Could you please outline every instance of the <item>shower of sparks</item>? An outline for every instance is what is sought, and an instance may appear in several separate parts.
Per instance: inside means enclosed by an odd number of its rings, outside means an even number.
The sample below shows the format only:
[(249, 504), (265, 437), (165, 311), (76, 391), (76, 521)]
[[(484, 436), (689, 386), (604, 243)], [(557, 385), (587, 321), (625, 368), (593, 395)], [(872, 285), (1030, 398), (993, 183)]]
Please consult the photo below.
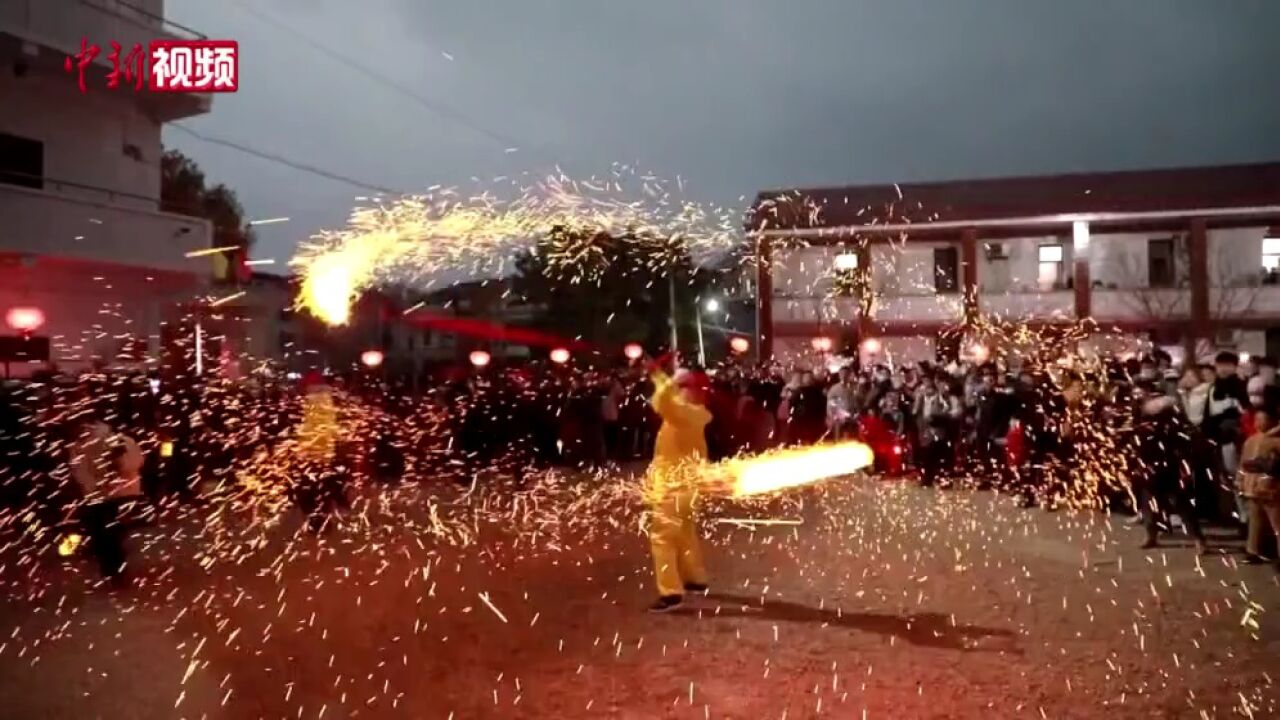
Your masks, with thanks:
[(452, 189), (383, 202), (354, 210), (347, 229), (322, 233), (303, 245), (292, 263), (303, 278), (299, 305), (331, 326), (347, 323), (351, 305), (360, 293), (383, 282), (426, 283), (441, 273), (504, 274), (514, 256), (540, 239), (551, 239), (545, 246), (547, 273), (570, 284), (590, 281), (608, 261), (611, 243), (628, 243), (643, 254), (654, 267), (669, 265), (687, 253), (696, 260), (730, 249), (742, 239), (738, 219), (729, 212), (678, 199), (660, 179), (618, 165), (608, 177), (576, 181), (563, 176), (550, 176), (526, 185), (502, 187), (511, 198), (503, 199), (489, 191), (467, 197)]
[[(1278, 716), (1277, 693), (1264, 652), (1274, 641), (1275, 581), (1225, 553), (1192, 560), (1184, 548), (1124, 557), (1132, 536), (1105, 515), (1143, 471), (1132, 445), (1133, 429), (1108, 366), (1107, 336), (1088, 322), (1036, 328), (1016, 317), (964, 316), (963, 299), (938, 298), (938, 307), (964, 319), (965, 344), (980, 343), (999, 364), (1014, 358), (1041, 374), (1046, 394), (1065, 400), (1058, 417), (1078, 452), (1045, 464), (1055, 514), (1016, 511), (1003, 493), (1020, 491), (983, 468), (958, 470), (953, 491), (926, 491), (862, 474), (872, 451), (856, 443), (770, 451), (708, 467), (710, 483), (725, 482), (701, 507), (713, 585), (686, 614), (655, 620), (641, 611), (655, 590), (643, 540), (647, 506), (639, 468), (538, 467), (505, 436), (482, 458), (461, 447), (467, 420), (483, 419), (495, 432), (523, 420), (539, 430), (564, 422), (600, 375), (584, 369), (533, 375), (511, 395), (497, 394), (480, 379), (461, 397), (449, 385), (415, 397), (334, 389), (328, 416), (347, 475), (349, 505), (331, 513), (321, 531), (309, 532), (297, 506), (315, 466), (300, 428), (305, 403), (272, 364), (239, 357), (245, 382), (163, 380), (153, 389), (143, 374), (86, 375), (77, 382), (34, 382), (12, 391), (14, 421), (0, 430), (25, 452), (5, 457), (2, 488), (15, 498), (0, 514), (0, 664), (16, 684), (70, 669), (87, 708), (122, 682), (121, 661), (138, 674), (162, 667), (147, 689), (192, 718), (224, 705), (233, 717), (468, 717), (662, 715), (673, 700), (701, 716), (955, 717), (1104, 715), (1166, 717)], [(617, 182), (539, 182), (508, 203), (441, 192), (357, 211), (350, 229), (318, 237), (298, 259), (305, 306), (328, 323), (343, 324), (362, 290), (454, 270), (485, 272), (538, 236), (552, 235), (550, 266), (563, 283), (586, 282), (608, 257), (592, 233), (632, 237), (658, 265), (683, 252), (719, 251), (737, 242), (736, 224), (669, 199), (659, 183), (619, 168)], [(143, 450), (192, 463), (167, 482), (191, 482), (188, 500), (166, 490), (130, 521), (132, 588), (110, 588), (96, 575), (91, 541), (67, 529), (85, 502), (69, 488), (67, 421), (93, 405), (115, 426), (134, 428)], [(865, 292), (870, 308), (883, 309), (882, 290), (854, 284), (833, 290), (833, 278), (821, 268), (778, 290), (822, 320), (848, 318), (849, 292)], [(56, 358), (88, 365), (127, 338), (128, 315), (108, 305), (93, 328), (53, 342)], [(147, 428), (141, 419), (149, 402), (165, 417), (194, 418), (195, 437), (178, 439)], [(814, 262), (801, 242), (778, 243), (777, 270)], [(567, 432), (548, 441), (559, 456), (580, 449), (583, 439)], [(617, 199), (623, 176), (641, 181), (644, 202)], [(910, 256), (905, 236), (872, 260), (884, 264)], [(377, 470), (386, 446), (404, 461), (391, 478)], [(820, 209), (801, 202), (799, 211), (815, 223)], [(646, 668), (660, 668), (660, 699)], [(182, 337), (178, 349), (192, 354), (195, 337)], [(236, 307), (239, 294), (221, 299), (221, 311)], [(206, 344), (222, 331), (206, 322)]]

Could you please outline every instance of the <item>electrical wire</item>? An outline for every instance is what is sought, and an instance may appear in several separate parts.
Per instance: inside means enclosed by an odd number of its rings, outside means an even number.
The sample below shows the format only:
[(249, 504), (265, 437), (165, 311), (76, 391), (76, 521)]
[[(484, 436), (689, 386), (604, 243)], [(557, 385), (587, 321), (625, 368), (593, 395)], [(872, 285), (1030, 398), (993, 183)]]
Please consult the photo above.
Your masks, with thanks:
[(388, 195), (404, 195), (409, 194), (404, 191), (366, 182), (286, 158), (277, 154), (256, 149), (238, 142), (212, 136), (191, 129), (180, 123), (172, 122), (167, 125), (204, 142), (225, 147), (300, 171), (367, 190)]

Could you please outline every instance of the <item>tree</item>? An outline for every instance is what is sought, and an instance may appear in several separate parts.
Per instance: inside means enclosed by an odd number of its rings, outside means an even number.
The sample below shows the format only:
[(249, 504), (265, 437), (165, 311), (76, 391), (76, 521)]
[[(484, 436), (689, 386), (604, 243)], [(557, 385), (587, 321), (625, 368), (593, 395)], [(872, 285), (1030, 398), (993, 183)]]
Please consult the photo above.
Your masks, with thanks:
[(222, 183), (208, 187), (203, 173), (197, 164), (178, 150), (167, 150), (161, 158), (161, 211), (205, 218), (211, 222), (213, 232), (212, 247), (234, 248), (223, 253), (221, 259), (223, 266), (217, 274), (224, 280), (234, 280), (234, 273), (242, 264), (255, 239), (252, 229), (244, 219), (245, 213), (234, 191)]
[(709, 275), (696, 269), (679, 238), (656, 238), (631, 235), (586, 234), (582, 231), (556, 227), (529, 250), (517, 256), (513, 288), (522, 299), (541, 308), (533, 323), (540, 329), (566, 337), (585, 340), (607, 352), (627, 342), (642, 341), (651, 348), (669, 344), (670, 284), (674, 284), (682, 345), (695, 338), (693, 328), (696, 299), (708, 288)]

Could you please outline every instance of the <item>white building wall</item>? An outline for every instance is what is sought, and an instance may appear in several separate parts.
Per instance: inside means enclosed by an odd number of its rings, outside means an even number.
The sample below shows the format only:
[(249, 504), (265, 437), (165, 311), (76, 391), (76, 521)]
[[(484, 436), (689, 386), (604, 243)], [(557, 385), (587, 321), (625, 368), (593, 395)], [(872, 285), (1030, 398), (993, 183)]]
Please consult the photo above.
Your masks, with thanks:
[(773, 276), (774, 294), (786, 297), (808, 298), (824, 296), (829, 288), (835, 259), (839, 252), (838, 248), (826, 247), (804, 247), (774, 253)]
[(877, 293), (884, 295), (912, 295), (933, 294), (935, 285), (933, 281), (933, 244), (907, 242), (875, 245), (871, 250), (873, 287)]
[[(1093, 317), (1101, 323), (1176, 321), (1190, 318), (1190, 292), (1187, 286), (1187, 232), (1113, 233), (1095, 227), (1088, 247)], [(1063, 247), (1063, 278), (1073, 278), (1073, 250), (1070, 236), (1046, 235), (999, 240), (1005, 259), (995, 259), (981, 240), (977, 251), (981, 311), (1009, 320), (1069, 320), (1074, 318), (1074, 291), (1063, 286), (1045, 291), (1040, 281), (1039, 246), (1058, 243)], [(942, 243), (911, 240), (902, 243), (873, 245), (870, 251), (876, 299), (875, 320), (901, 324), (951, 322), (961, 319), (962, 301), (960, 294), (937, 294), (933, 289), (933, 249)], [(1208, 271), (1210, 286), (1210, 313), (1215, 320), (1235, 317), (1280, 318), (1280, 285), (1259, 285), (1262, 243), (1270, 229), (1259, 227), (1208, 230)], [(855, 317), (853, 300), (823, 300), (826, 285), (821, 282), (834, 260), (835, 250), (812, 248), (794, 252), (803, 259), (782, 283), (795, 298), (774, 300), (776, 322), (831, 322)], [(1174, 239), (1177, 287), (1151, 289), (1149, 281), (1148, 242), (1160, 239)], [(1230, 345), (1254, 354), (1265, 351), (1265, 332), (1236, 330)], [(932, 351), (932, 339), (923, 337), (902, 340), (904, 357)], [(807, 337), (797, 347), (807, 352)]]
[[(1036, 293), (1041, 291), (1039, 280), (1039, 249), (1041, 245), (1058, 243), (1063, 245), (1065, 262), (1069, 265), (1071, 257), (1070, 241), (1053, 235), (1004, 239), (987, 242), (979, 241), (978, 254), (978, 281), (980, 294), (1002, 295), (1008, 293)], [(993, 259), (990, 248), (994, 245), (1001, 245), (1006, 259)]]
[[(44, 147), (44, 175), (50, 182), (45, 186), (67, 195), (111, 203), (135, 209), (152, 210), (157, 209), (160, 190), (160, 159), (162, 151), (160, 125), (145, 115), (132, 93), (94, 92), (81, 94), (72, 78), (32, 74), (18, 79), (10, 73), (0, 73), (0, 131), (42, 142)], [(140, 161), (125, 155), (126, 145), (140, 151)], [(98, 190), (56, 185), (55, 180), (89, 186)]]
[(1246, 285), (1256, 282), (1261, 276), (1262, 239), (1268, 235), (1268, 227), (1246, 227), (1248, 228), (1214, 229), (1208, 230), (1208, 272), (1210, 287)]

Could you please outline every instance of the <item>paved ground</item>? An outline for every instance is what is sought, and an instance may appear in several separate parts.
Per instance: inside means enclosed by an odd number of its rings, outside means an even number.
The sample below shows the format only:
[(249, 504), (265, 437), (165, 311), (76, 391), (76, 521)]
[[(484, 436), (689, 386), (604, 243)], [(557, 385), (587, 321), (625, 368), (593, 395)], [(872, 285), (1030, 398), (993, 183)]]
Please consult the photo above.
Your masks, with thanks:
[[(1280, 669), (1280, 585), (1270, 568), (1238, 566), (1234, 553), (1197, 559), (1186, 546), (1142, 553), (1140, 532), (1097, 515), (1018, 510), (993, 494), (926, 490), (862, 479), (837, 482), (766, 506), (716, 508), (707, 528), (715, 592), (676, 614), (653, 617), (642, 612), (651, 595), (646, 548), (626, 511), (587, 503), (528, 514), (546, 534), (533, 539), (526, 523), (515, 539), (493, 518), (447, 532), (468, 534), (461, 547), (424, 534), (422, 518), (394, 525), (369, 512), (370, 527), (326, 540), (286, 542), (287, 530), (277, 527), (257, 551), (201, 569), (190, 550), (199, 543), (170, 526), (139, 556), (145, 587), (121, 593), (84, 592), (82, 575), (9, 556), (0, 575), (11, 598), (0, 609), (0, 714), (7, 718), (794, 718), (1276, 718)], [(764, 516), (800, 524), (747, 527), (724, 519)], [(554, 513), (577, 514), (571, 530), (552, 539)]]

